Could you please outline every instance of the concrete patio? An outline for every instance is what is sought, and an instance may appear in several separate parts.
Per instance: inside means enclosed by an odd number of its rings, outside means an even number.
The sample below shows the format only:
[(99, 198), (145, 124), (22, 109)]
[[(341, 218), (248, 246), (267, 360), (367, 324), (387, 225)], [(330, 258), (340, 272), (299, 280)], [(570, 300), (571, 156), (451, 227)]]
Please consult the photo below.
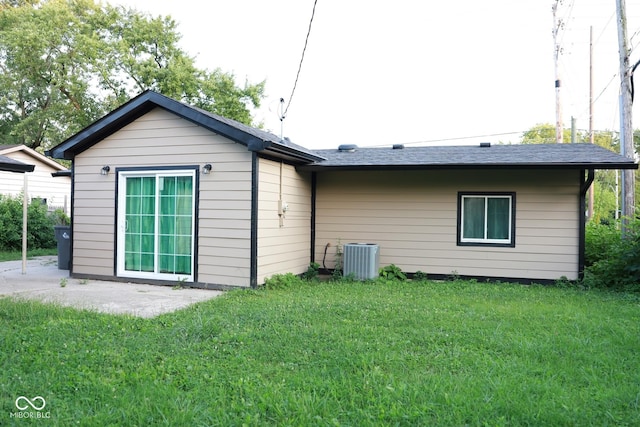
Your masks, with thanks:
[(211, 299), (221, 295), (221, 291), (186, 288), (177, 289), (169, 286), (163, 286), (92, 280), (69, 278), (69, 271), (57, 269), (57, 256), (45, 256), (28, 260), (24, 275), (22, 261), (0, 262), (0, 298), (5, 297), (31, 299), (84, 309), (94, 310), (105, 313), (116, 314), (125, 314), (147, 318), (184, 308), (194, 303)]

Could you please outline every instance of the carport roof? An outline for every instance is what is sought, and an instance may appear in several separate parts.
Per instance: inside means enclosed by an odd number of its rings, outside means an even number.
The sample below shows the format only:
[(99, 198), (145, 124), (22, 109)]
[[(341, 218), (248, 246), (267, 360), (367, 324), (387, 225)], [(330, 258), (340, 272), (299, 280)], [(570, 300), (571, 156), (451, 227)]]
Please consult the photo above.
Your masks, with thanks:
[(297, 167), (301, 170), (313, 171), (336, 170), (389, 169), (434, 169), (523, 168), (562, 169), (637, 169), (638, 165), (635, 161), (596, 145), (580, 143), (576, 144), (555, 144), (496, 145), (482, 144), (478, 146), (437, 146), (421, 147), (355, 148), (347, 146), (342, 150), (337, 149), (327, 150), (315, 150), (316, 154), (327, 159)]
[(24, 163), (5, 156), (0, 155), (0, 171), (16, 172), (17, 173), (33, 172), (36, 165), (26, 164)]

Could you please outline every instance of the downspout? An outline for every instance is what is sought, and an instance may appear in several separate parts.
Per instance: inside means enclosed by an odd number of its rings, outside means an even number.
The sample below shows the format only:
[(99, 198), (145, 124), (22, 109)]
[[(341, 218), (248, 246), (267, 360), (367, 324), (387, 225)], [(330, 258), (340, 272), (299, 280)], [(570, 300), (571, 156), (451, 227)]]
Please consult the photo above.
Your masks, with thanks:
[(258, 165), (259, 165), (257, 152), (252, 150), (252, 167), (251, 178), (252, 182), (251, 189), (251, 213), (250, 246), (250, 286), (255, 289), (258, 285), (257, 281), (258, 263), (257, 265), (258, 247), (258, 186), (259, 182)]
[(584, 276), (585, 260), (586, 223), (586, 193), (594, 181), (595, 173), (594, 169), (587, 170), (587, 178), (583, 182), (585, 170), (583, 168), (580, 175), (581, 181), (579, 200), (579, 243), (578, 266), (578, 276), (579, 280), (583, 280)]
[(315, 262), (315, 252), (316, 230), (316, 205), (317, 183), (317, 173), (312, 171), (311, 176), (311, 219), (310, 230), (310, 261), (311, 263)]
[(75, 192), (74, 190), (75, 186), (75, 155), (73, 160), (72, 158), (71, 169), (71, 181), (70, 220), (70, 226), (71, 234), (70, 238), (69, 267), (69, 277), (72, 277), (73, 273), (74, 259), (73, 251), (74, 253), (74, 240), (75, 236), (74, 229), (74, 212), (75, 202), (74, 204)]

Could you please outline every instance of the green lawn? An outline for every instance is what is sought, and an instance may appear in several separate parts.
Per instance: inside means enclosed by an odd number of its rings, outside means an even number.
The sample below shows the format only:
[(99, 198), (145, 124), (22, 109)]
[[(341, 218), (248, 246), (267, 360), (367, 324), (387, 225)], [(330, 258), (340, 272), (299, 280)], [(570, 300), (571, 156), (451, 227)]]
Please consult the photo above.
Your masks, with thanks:
[[(22, 251), (0, 251), (0, 262), (8, 261), (21, 260), (22, 258)], [(36, 249), (27, 251), (27, 255), (28, 259), (39, 256), (52, 255), (57, 255), (57, 247), (52, 249)]]
[[(238, 291), (182, 311), (150, 319), (98, 314), (36, 303), (0, 299), (0, 425), (156, 426), (317, 425), (567, 426), (640, 425), (640, 298), (634, 295), (534, 286), (461, 282), (321, 283), (280, 290)], [(47, 420), (16, 419), (15, 400), (20, 396), (45, 398)]]

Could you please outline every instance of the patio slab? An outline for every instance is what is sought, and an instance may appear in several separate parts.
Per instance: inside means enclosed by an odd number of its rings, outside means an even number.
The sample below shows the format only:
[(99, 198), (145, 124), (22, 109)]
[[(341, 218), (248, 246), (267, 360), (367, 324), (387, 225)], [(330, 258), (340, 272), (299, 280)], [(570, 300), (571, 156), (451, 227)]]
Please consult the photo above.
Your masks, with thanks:
[(22, 261), (0, 262), (0, 297), (31, 299), (84, 309), (88, 309), (111, 314), (125, 314), (147, 318), (184, 308), (194, 303), (211, 299), (221, 295), (221, 291), (186, 288), (177, 289), (169, 286), (164, 286), (69, 278), (69, 270), (58, 270), (56, 256), (34, 257), (27, 261), (26, 270), (24, 275)]

